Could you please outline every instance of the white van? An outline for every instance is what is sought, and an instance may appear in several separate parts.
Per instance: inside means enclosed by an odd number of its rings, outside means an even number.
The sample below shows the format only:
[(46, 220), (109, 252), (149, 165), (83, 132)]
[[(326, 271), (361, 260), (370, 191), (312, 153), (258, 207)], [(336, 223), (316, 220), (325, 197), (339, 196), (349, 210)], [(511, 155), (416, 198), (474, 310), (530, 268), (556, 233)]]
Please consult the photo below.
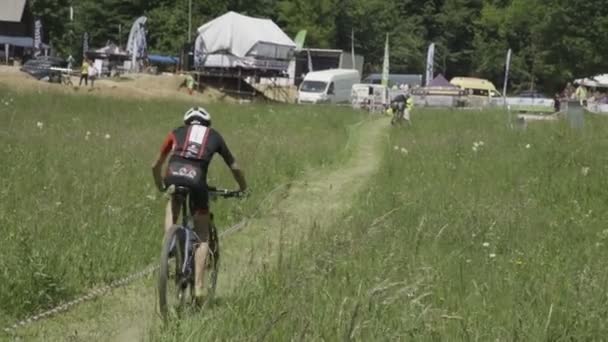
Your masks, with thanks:
[(308, 73), (305, 77), (299, 88), (298, 97), (298, 103), (350, 103), (352, 86), (360, 82), (360, 76), (357, 70), (351, 69), (331, 69), (321, 71)]

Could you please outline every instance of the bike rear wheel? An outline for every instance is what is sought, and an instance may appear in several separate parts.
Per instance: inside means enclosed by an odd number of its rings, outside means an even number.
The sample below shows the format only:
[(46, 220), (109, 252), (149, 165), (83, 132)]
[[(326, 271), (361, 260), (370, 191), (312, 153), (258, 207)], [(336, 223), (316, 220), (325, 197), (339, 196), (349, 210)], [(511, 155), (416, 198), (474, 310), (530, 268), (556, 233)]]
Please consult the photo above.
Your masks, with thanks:
[(205, 270), (205, 278), (204, 282), (207, 289), (207, 293), (203, 303), (199, 303), (204, 307), (211, 303), (214, 298), (217, 285), (219, 270), (220, 251), (219, 246), (219, 241), (216, 228), (214, 224), (211, 224), (209, 234), (209, 256), (208, 254)]
[(158, 284), (159, 307), (162, 318), (166, 321), (172, 309), (178, 309), (183, 305), (185, 290), (181, 269), (184, 259), (184, 238), (183, 229), (177, 225), (173, 225), (165, 234), (161, 254)]

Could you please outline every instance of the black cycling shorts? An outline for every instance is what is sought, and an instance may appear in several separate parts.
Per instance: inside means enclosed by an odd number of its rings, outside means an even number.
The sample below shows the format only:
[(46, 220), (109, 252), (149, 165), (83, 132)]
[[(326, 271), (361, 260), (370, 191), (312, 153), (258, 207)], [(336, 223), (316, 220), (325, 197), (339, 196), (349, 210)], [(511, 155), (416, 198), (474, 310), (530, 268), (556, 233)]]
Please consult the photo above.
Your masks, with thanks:
[(208, 188), (206, 182), (206, 176), (200, 166), (195, 163), (185, 161), (171, 160), (168, 165), (166, 174), (164, 180), (165, 186), (173, 185), (187, 187), (190, 189), (189, 198), (189, 205), (191, 213), (207, 213), (209, 209), (209, 199)]

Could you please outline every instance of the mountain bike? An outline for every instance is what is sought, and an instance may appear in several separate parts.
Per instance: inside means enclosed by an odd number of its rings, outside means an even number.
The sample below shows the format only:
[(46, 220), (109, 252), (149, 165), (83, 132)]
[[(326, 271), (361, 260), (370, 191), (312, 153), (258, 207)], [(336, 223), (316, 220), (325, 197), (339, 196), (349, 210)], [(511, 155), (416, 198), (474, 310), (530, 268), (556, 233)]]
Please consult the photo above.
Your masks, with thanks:
[[(176, 200), (181, 203), (182, 219), (181, 224), (175, 224), (165, 233), (161, 255), (158, 285), (159, 305), (162, 318), (166, 320), (170, 311), (181, 309), (187, 301), (194, 302), (194, 253), (201, 240), (194, 231), (192, 217), (189, 211), (188, 198), (190, 191), (188, 187), (171, 186), (167, 192), (176, 196)], [(207, 295), (202, 306), (208, 304), (212, 299), (215, 292), (218, 277), (220, 254), (219, 241), (216, 227), (211, 212), (209, 230), (209, 254), (206, 261), (206, 277)], [(209, 199), (214, 200), (218, 198), (236, 198), (244, 196), (242, 192), (208, 187)]]

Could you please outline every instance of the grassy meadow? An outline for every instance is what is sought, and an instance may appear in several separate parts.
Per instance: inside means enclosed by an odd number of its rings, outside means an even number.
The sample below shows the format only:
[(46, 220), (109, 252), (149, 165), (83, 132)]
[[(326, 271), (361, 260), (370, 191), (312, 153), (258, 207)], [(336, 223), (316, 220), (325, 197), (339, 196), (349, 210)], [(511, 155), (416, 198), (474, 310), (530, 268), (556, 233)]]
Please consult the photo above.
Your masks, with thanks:
[(587, 117), (584, 130), (571, 130), (566, 122), (530, 124), (526, 130), (508, 128), (503, 112), (414, 112), (414, 127), (392, 130), (384, 148), (383, 166), (339, 225), (331, 227), (310, 227), (309, 238), (301, 241), (298, 249), (280, 259), (277, 264), (244, 283), (224, 305), (219, 305), (210, 313), (192, 317), (170, 327), (153, 339), (165, 341), (237, 340), (316, 341), (356, 340), (453, 341), (600, 341), (608, 335), (608, 213), (605, 209), (608, 202), (608, 135), (608, 121), (601, 117)]
[[(71, 298), (94, 286), (108, 282), (142, 268), (158, 258), (162, 236), (162, 222), (165, 200), (153, 185), (150, 167), (167, 133), (181, 122), (182, 113), (194, 103), (165, 100), (115, 100), (93, 96), (11, 91), (0, 84), (0, 175), (0, 323), (4, 326), (23, 316)], [(252, 213), (265, 194), (279, 184), (296, 178), (308, 169), (331, 164), (346, 156), (344, 147), (348, 138), (348, 126), (361, 120), (362, 116), (349, 110), (326, 107), (292, 107), (277, 105), (240, 105), (206, 104), (213, 116), (213, 126), (221, 132), (246, 173), (253, 195), (246, 201), (225, 201), (214, 204), (220, 226), (233, 223)], [(237, 187), (218, 156), (210, 174), (210, 183), (227, 188)]]

